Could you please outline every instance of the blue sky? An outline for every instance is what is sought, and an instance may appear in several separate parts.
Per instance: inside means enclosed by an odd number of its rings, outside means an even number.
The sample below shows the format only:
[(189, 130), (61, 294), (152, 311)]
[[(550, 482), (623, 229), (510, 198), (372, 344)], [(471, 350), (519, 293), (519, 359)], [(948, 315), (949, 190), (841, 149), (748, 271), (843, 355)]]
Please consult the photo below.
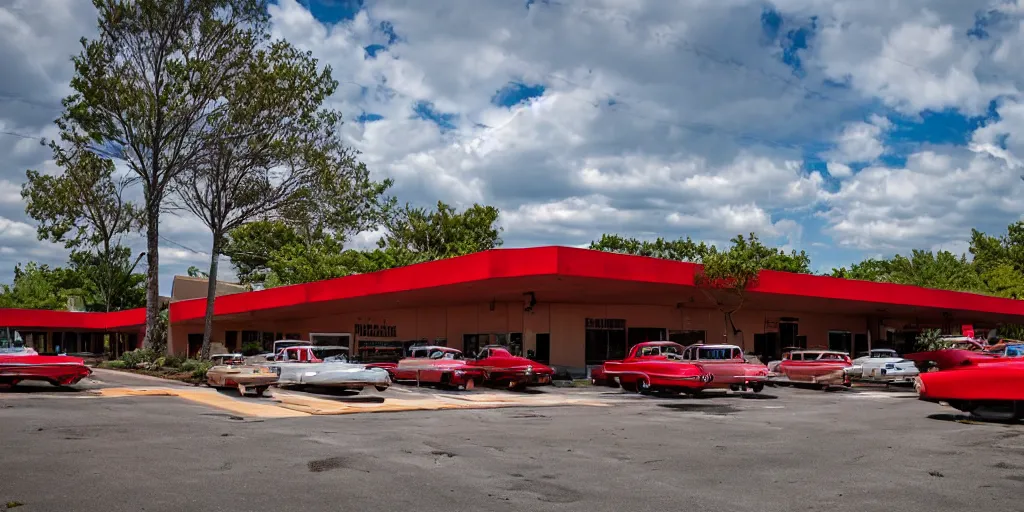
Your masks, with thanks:
[[(464, 207), (477, 202), (499, 206), (506, 246), (584, 245), (607, 231), (645, 238), (689, 236), (719, 243), (752, 230), (773, 244), (809, 252), (818, 270), (918, 248), (964, 251), (972, 227), (994, 232), (1019, 219), (1024, 208), (1021, 153), (1024, 149), (1024, 107), (1018, 104), (1024, 73), (1023, 9), (1015, 1), (843, 0), (741, 0), (734, 2), (572, 2), (537, 0), (278, 0), (270, 8), (274, 34), (308, 50), (332, 69), (340, 87), (330, 103), (345, 115), (344, 135), (377, 177), (395, 178), (398, 199), (429, 207), (439, 199)], [(72, 70), (65, 56), (77, 51), (77, 38), (94, 33), (92, 6), (69, 1), (59, 15), (33, 3), (7, 14), (23, 31), (4, 35), (0, 63), (10, 72), (0, 79), (0, 123), (3, 129), (46, 135)], [(63, 251), (36, 240), (17, 193), (26, 168), (49, 168), (46, 149), (11, 137), (0, 137), (8, 161), (0, 166), (0, 222), (0, 268), (30, 257), (60, 263)], [(194, 218), (169, 216), (164, 221), (162, 284), (191, 264), (204, 265), (210, 237)], [(372, 231), (353, 238), (351, 245), (370, 247), (380, 234)], [(13, 95), (33, 102), (2, 100)]]

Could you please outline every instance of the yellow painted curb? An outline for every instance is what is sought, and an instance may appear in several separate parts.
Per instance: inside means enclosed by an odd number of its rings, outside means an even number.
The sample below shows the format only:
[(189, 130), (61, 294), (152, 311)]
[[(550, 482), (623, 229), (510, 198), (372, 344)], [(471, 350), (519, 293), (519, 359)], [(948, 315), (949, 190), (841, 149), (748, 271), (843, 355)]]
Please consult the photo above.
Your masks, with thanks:
[(280, 407), (315, 415), (337, 415), (363, 413), (417, 411), (423, 410), (479, 409), (514, 407), (536, 407), (578, 405), (593, 406), (606, 406), (607, 404), (589, 400), (555, 399), (532, 397), (505, 397), (498, 395), (481, 395), (468, 400), (461, 397), (435, 397), (420, 399), (404, 399), (388, 398), (382, 403), (341, 402), (279, 392), (274, 395), (280, 402)]

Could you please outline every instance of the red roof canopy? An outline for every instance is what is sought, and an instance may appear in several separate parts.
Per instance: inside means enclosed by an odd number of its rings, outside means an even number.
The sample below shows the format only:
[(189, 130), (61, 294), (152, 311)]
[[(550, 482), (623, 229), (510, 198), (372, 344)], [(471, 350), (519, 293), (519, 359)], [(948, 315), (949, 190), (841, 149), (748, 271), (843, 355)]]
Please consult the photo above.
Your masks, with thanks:
[[(346, 311), (368, 311), (406, 307), (439, 306), (489, 301), (520, 301), (531, 291), (539, 302), (600, 303), (666, 305), (683, 303), (692, 307), (711, 307), (714, 303), (695, 284), (698, 264), (564, 247), (540, 247), (521, 249), (497, 249), (459, 257), (366, 274), (218, 297), (215, 304), (215, 316), (242, 319), (258, 312), (261, 318), (276, 319), (313, 317)], [(763, 270), (756, 285), (749, 290), (744, 308), (854, 314), (939, 316), (942, 312), (976, 321), (1024, 323), (1024, 301), (910, 286)], [(203, 318), (205, 311), (205, 298), (171, 303), (170, 319), (174, 324)]]
[(28, 329), (53, 329), (115, 331), (124, 331), (145, 326), (145, 308), (138, 308), (129, 310), (105, 313), (97, 312), (78, 312), (24, 309), (0, 309), (0, 326)]

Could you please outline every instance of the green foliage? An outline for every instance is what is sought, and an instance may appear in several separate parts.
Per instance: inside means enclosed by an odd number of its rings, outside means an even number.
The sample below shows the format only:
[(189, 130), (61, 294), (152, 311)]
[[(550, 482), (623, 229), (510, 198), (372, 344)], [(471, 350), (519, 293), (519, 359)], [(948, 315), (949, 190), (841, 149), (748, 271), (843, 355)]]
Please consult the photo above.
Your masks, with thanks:
[(755, 282), (760, 271), (764, 269), (800, 273), (810, 273), (810, 260), (804, 251), (790, 253), (764, 245), (752, 232), (747, 238), (742, 235), (734, 237), (728, 250), (721, 250), (715, 246), (696, 242), (688, 237), (675, 240), (659, 238), (654, 241), (641, 241), (637, 239), (605, 234), (599, 241), (591, 243), (590, 249), (698, 263), (704, 265), (697, 277), (699, 284), (714, 288), (727, 288), (742, 292)]
[(248, 342), (242, 346), (241, 353), (245, 356), (254, 356), (259, 354), (263, 352), (262, 345), (258, 342)]
[(100, 368), (119, 369), (127, 369), (127, 364), (122, 360), (118, 359), (118, 360), (105, 361), (100, 364)]
[(82, 278), (81, 292), (88, 311), (114, 311), (142, 307), (145, 303), (145, 274), (135, 272), (142, 255), (132, 258), (130, 249), (122, 246), (113, 246), (105, 255), (95, 252), (73, 251), (69, 257), (70, 269)]
[(869, 259), (846, 268), (834, 269), (831, 274), (835, 277), (912, 285), (941, 289), (974, 292), (986, 292), (986, 286), (972, 264), (963, 256), (957, 256), (947, 251), (941, 251), (934, 253), (930, 251), (914, 250), (909, 258), (898, 254), (889, 259)]
[(207, 371), (213, 366), (212, 362), (194, 359), (188, 359), (181, 364), (180, 369), (183, 372), (191, 373), (193, 379), (201, 379), (205, 378)]
[(198, 278), (198, 277), (205, 278), (209, 277), (208, 273), (201, 271), (198, 267), (194, 266), (190, 266), (187, 270), (187, 274), (189, 277)]
[(231, 257), (241, 281), (248, 284), (257, 283), (270, 287), (314, 281), (399, 267), (421, 262), (457, 256), (494, 248), (502, 243), (497, 223), (499, 212), (495, 207), (474, 205), (461, 212), (440, 201), (436, 211), (408, 206), (389, 210), (385, 224), (386, 234), (378, 243), (378, 248), (371, 251), (345, 250), (343, 237), (325, 232), (314, 236), (308, 231), (293, 228), (286, 220), (256, 222), (238, 227), (229, 234), (224, 253)]
[(169, 355), (163, 358), (164, 362), (161, 366), (168, 368), (176, 369), (180, 369), (186, 360), (187, 358), (181, 356), (173, 355)]
[(942, 338), (941, 330), (937, 329), (932, 329), (930, 330), (926, 330), (920, 333), (916, 340), (916, 351), (931, 351), (946, 348), (953, 346), (953, 342), (947, 340)]
[(59, 267), (51, 269), (48, 265), (39, 265), (34, 262), (29, 262), (23, 266), (19, 264), (15, 267), (13, 284), (9, 285), (0, 285), (0, 308), (11, 308), (65, 310), (67, 307), (68, 297), (81, 294), (84, 283), (81, 275), (71, 270)]
[(135, 369), (141, 366), (148, 365), (152, 365), (159, 357), (158, 353), (151, 349), (138, 349), (123, 353), (120, 359), (124, 364), (126, 369)]

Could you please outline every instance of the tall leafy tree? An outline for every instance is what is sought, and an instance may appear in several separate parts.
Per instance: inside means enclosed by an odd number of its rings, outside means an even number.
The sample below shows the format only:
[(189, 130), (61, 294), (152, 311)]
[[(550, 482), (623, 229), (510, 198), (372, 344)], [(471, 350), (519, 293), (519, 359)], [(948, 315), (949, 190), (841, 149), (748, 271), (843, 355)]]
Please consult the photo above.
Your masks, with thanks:
[(941, 289), (982, 293), (986, 292), (986, 286), (972, 263), (963, 255), (958, 256), (948, 251), (935, 251), (913, 250), (909, 258), (898, 254), (889, 259), (869, 259), (852, 265), (848, 268), (833, 269), (832, 273), (834, 277), (911, 285)]
[(25, 201), (27, 213), (38, 222), (37, 232), (40, 239), (64, 244), (66, 248), (75, 250), (71, 256), (72, 265), (82, 269), (81, 277), (86, 280), (86, 301), (92, 310), (109, 311), (125, 307), (138, 307), (137, 301), (132, 300), (137, 283), (132, 276), (141, 256), (131, 260), (131, 251), (122, 245), (122, 237), (140, 228), (140, 210), (125, 198), (125, 190), (129, 183), (127, 178), (116, 175), (113, 162), (92, 152), (83, 141), (74, 141), (69, 145), (56, 142), (51, 143), (55, 163), (64, 170), (62, 175), (54, 176), (29, 170), (21, 194)]
[(94, 144), (115, 152), (142, 185), (147, 248), (146, 345), (159, 320), (159, 220), (175, 176), (195, 165), (205, 147), (212, 120), (223, 119), (229, 105), (222, 100), (226, 84), (246, 70), (252, 54), (265, 35), (268, 18), (266, 0), (92, 0), (98, 12), (98, 38), (82, 40), (82, 51), (72, 59), (76, 73), (70, 83), (73, 93), (64, 100), (64, 112), (58, 122), (63, 141)]
[(387, 233), (379, 240), (378, 245), (381, 249), (389, 249), (394, 253), (405, 253), (421, 261), (441, 259), (459, 256), (495, 248), (503, 244), (500, 235), (502, 229), (497, 223), (500, 213), (497, 207), (475, 204), (460, 212), (440, 200), (435, 209), (415, 208), (409, 205), (397, 210), (386, 223)]
[(999, 237), (988, 235), (975, 229), (971, 232), (970, 251), (973, 257), (973, 266), (989, 292), (994, 295), (1024, 300), (1024, 222), (1016, 222), (1008, 226), (1006, 234)]
[(772, 270), (799, 273), (810, 273), (810, 259), (804, 251), (787, 253), (782, 250), (764, 245), (754, 232), (747, 237), (739, 235), (731, 239), (731, 246), (725, 250), (702, 242), (698, 243), (688, 237), (674, 240), (659, 238), (653, 241), (646, 241), (614, 235), (606, 234), (590, 245), (590, 249), (697, 263), (702, 265), (696, 276), (697, 287), (713, 302), (722, 313), (726, 331), (732, 338), (743, 335), (733, 322), (733, 315), (743, 306), (749, 289), (756, 285), (761, 270)]
[(219, 258), (223, 251), (226, 233), (250, 221), (276, 211), (305, 189), (319, 185), (324, 176), (333, 181), (340, 174), (338, 170), (347, 163), (348, 153), (337, 131), (341, 118), (340, 114), (320, 107), (337, 87), (329, 68), (320, 71), (316, 60), (282, 40), (254, 52), (245, 70), (226, 83), (223, 96), (228, 107), (222, 116), (211, 117), (204, 137), (205, 145), (190, 168), (176, 176), (175, 186), (180, 202), (210, 229), (212, 237), (205, 324), (201, 357), (208, 358), (212, 331)]
[(67, 309), (69, 296), (80, 294), (83, 283), (80, 275), (66, 268), (51, 268), (47, 265), (40, 265), (34, 262), (29, 262), (23, 266), (19, 264), (15, 267), (13, 283), (9, 285), (0, 285), (0, 308), (11, 308), (63, 310)]

